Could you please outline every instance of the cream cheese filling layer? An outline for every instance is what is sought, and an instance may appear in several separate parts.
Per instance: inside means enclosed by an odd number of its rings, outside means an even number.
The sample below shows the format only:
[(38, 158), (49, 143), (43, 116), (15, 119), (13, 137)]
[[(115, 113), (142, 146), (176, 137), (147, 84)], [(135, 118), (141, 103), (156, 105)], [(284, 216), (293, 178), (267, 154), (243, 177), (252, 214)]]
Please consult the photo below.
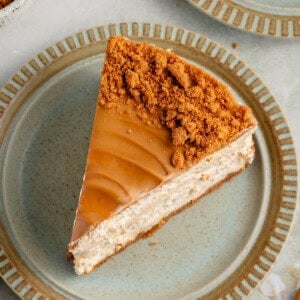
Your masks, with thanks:
[(69, 250), (74, 258), (75, 270), (78, 275), (89, 273), (99, 264), (115, 253), (119, 251), (137, 238), (141, 233), (145, 233), (150, 230), (162, 220), (166, 218), (175, 211), (179, 211), (180, 209), (191, 201), (200, 197), (219, 183), (225, 180), (228, 176), (241, 170), (254, 159), (253, 134), (256, 128), (251, 129), (222, 149), (205, 158), (189, 169), (170, 180), (155, 188), (140, 198), (140, 200), (110, 218), (105, 220), (78, 239), (69, 244)]

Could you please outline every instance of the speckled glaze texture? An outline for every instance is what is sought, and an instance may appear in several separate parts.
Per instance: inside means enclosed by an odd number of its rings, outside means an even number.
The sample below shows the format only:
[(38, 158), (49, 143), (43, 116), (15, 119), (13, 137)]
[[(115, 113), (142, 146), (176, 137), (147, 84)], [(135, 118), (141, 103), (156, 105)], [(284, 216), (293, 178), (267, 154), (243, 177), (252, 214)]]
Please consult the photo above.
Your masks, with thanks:
[[(1, 146), (0, 159), (0, 174), (2, 183), (0, 197), (0, 274), (16, 293), (24, 299), (48, 298), (59, 299), (195, 299), (242, 298), (253, 290), (271, 267), (287, 238), (295, 211), (297, 192), (297, 174), (295, 154), (292, 139), (284, 118), (272, 95), (259, 78), (239, 59), (220, 45), (195, 33), (160, 24), (124, 23), (117, 25), (102, 26), (78, 33), (46, 49), (24, 65), (7, 83), (0, 91), (1, 122), (0, 133)], [(103, 63), (107, 36), (121, 34), (137, 40), (142, 40), (166, 48), (173, 48), (175, 53), (208, 71), (229, 86), (239, 101), (251, 107), (259, 123), (259, 128), (255, 136), (256, 156), (254, 163), (244, 172), (218, 190), (205, 197), (192, 207), (176, 216), (151, 237), (137, 242), (102, 266), (97, 272), (85, 277), (77, 277), (65, 257), (66, 247), (69, 240), (84, 168), (89, 139), (97, 97), (100, 71)]]
[(234, 1), (230, 0), (218, 0), (214, 1), (210, 0), (186, 0), (192, 5), (203, 12), (223, 23), (239, 29), (254, 33), (273, 37), (290, 38), (300, 38), (300, 8), (299, 1), (295, 0), (286, 1), (274, 0), (263, 1), (257, 0), (238, 0)]
[(9, 22), (9, 20), (15, 16), (24, 8), (30, 5), (33, 0), (14, 0), (8, 5), (2, 9), (0, 9), (0, 27), (4, 25), (5, 23)]

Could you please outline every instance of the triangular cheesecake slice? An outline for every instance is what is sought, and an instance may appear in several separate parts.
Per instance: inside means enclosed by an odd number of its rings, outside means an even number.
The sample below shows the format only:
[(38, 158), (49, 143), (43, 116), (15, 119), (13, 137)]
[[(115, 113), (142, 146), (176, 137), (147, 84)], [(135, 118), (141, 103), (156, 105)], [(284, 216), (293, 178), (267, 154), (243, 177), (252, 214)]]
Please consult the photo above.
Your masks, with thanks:
[(256, 126), (256, 122), (249, 108), (238, 104), (226, 87), (208, 74), (184, 61), (170, 51), (161, 49), (153, 45), (134, 42), (119, 36), (109, 38), (108, 42), (98, 101), (89, 148), (86, 167), (71, 239), (68, 248), (69, 257), (74, 260), (76, 274), (87, 274), (109, 258), (154, 228), (164, 223), (167, 219), (245, 168), (254, 158), (253, 134)]

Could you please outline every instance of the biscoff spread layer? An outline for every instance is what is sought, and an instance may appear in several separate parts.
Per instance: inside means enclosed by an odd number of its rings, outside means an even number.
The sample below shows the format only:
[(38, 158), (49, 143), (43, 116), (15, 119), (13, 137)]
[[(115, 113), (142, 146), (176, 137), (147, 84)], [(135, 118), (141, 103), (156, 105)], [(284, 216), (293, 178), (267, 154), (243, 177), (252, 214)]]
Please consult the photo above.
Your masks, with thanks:
[(151, 126), (168, 128), (173, 145), (176, 145), (171, 160), (174, 167), (181, 168), (195, 163), (205, 156), (219, 149), (240, 132), (245, 129), (255, 124), (250, 108), (238, 104), (231, 94), (228, 88), (204, 71), (189, 64), (171, 52), (145, 43), (132, 42), (120, 36), (113, 36), (108, 41), (108, 49), (101, 82), (101, 89), (98, 102), (106, 108), (117, 107), (118, 103), (134, 105), (138, 117)]

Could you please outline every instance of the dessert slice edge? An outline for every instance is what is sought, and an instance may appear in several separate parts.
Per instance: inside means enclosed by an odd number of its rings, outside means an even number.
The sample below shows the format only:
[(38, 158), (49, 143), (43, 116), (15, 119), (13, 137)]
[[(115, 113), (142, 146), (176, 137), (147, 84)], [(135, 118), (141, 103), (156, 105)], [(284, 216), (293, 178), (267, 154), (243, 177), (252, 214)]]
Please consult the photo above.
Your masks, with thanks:
[[(115, 36), (109, 39), (101, 82), (100, 90), (90, 144), (86, 169), (71, 240), (68, 247), (68, 255), (73, 260), (77, 274), (88, 274), (113, 255), (119, 252), (154, 228), (164, 224), (169, 217), (179, 212), (244, 169), (254, 159), (254, 146), (252, 136), (256, 128), (256, 122), (250, 109), (237, 103), (227, 87), (205, 72), (189, 64), (174, 54), (153, 45), (133, 42), (122, 37)], [(79, 222), (83, 224), (84, 230), (78, 226)]]
[[(69, 244), (69, 251), (74, 261), (75, 269), (76, 273), (80, 275), (87, 274), (93, 271), (110, 257), (119, 252), (157, 226), (163, 225), (170, 217), (180, 212), (185, 208), (199, 200), (203, 196), (217, 188), (237, 174), (244, 170), (254, 159), (254, 146), (252, 136), (255, 130), (255, 125), (253, 128), (246, 130), (242, 135), (225, 147), (205, 158), (189, 169), (174, 178), (155, 188), (142, 197), (139, 201), (131, 205), (119, 213), (103, 221), (98, 225), (83, 236)], [(177, 191), (180, 186), (180, 192)]]

